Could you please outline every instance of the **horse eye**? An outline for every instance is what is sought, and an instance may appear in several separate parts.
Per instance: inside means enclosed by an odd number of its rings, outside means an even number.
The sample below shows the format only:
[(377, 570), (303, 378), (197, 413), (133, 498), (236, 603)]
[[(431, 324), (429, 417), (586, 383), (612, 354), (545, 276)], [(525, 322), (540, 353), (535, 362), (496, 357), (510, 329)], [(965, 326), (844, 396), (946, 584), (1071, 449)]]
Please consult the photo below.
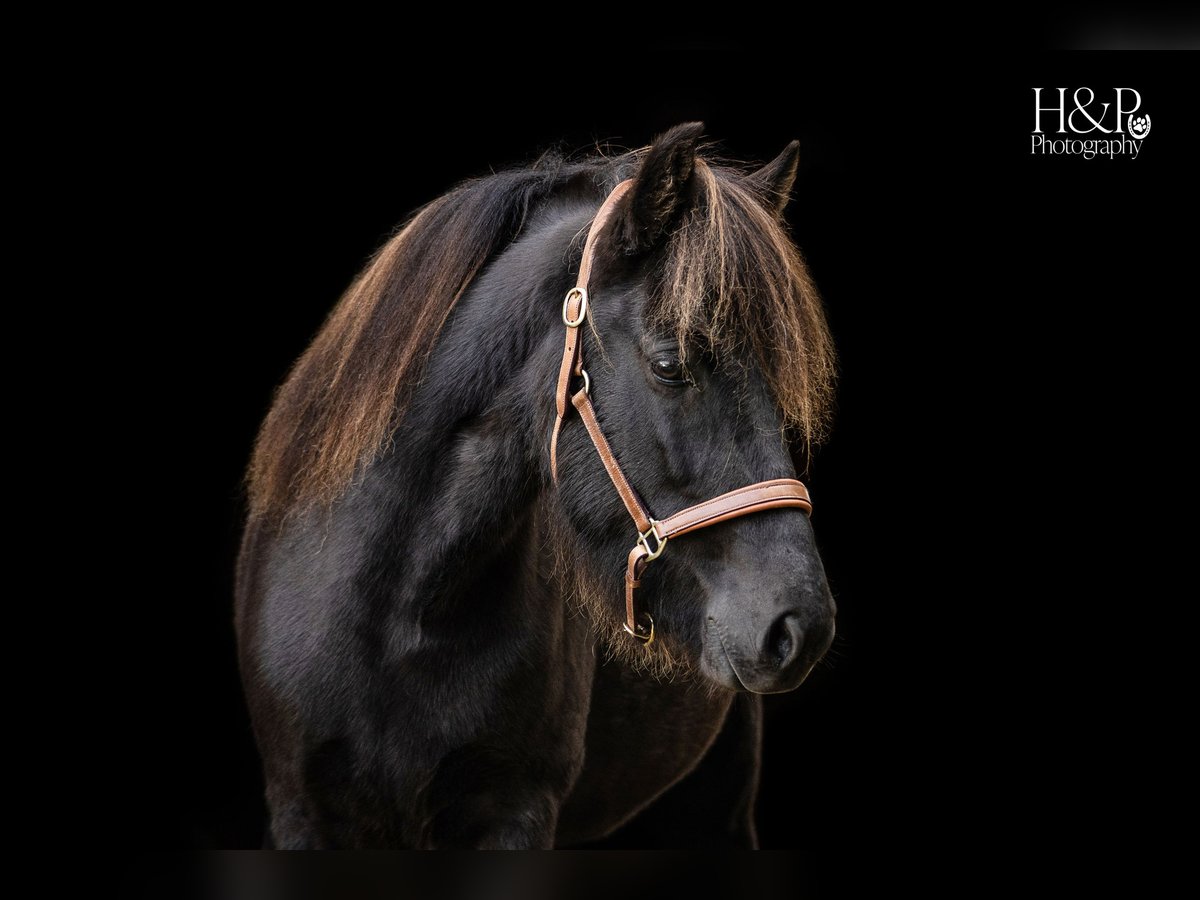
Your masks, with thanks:
[(674, 385), (680, 385), (686, 383), (683, 367), (679, 359), (672, 357), (661, 357), (654, 360), (651, 364), (652, 372), (657, 380), (665, 384)]

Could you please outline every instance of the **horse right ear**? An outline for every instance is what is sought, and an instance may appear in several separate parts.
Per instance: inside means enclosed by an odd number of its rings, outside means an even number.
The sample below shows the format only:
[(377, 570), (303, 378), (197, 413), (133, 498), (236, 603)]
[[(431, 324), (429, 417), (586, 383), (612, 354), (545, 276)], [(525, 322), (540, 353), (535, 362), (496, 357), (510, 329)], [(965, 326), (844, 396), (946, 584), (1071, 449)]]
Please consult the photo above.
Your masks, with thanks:
[(703, 122), (692, 122), (676, 126), (657, 138), (646, 153), (638, 169), (618, 232), (623, 249), (630, 254), (645, 252), (657, 246), (679, 215), (692, 200), (697, 144), (704, 130)]
[(797, 175), (799, 158), (799, 141), (793, 139), (778, 157), (747, 177), (747, 182), (777, 214), (782, 214), (790, 198), (791, 191)]

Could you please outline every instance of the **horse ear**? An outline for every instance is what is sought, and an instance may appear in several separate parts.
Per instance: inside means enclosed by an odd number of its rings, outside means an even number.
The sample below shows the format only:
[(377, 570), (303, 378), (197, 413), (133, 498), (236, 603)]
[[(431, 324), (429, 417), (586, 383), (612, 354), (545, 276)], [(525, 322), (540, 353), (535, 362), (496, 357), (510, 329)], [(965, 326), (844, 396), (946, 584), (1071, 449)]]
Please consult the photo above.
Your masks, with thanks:
[(663, 238), (672, 223), (690, 200), (696, 160), (696, 147), (704, 128), (703, 123), (693, 122), (675, 126), (656, 139), (643, 158), (636, 175), (620, 231), (621, 242), (628, 253), (643, 252), (652, 248)]
[(761, 196), (778, 213), (782, 213), (790, 199), (790, 194), (797, 175), (799, 155), (799, 142), (793, 139), (778, 157), (764, 166), (758, 171), (750, 175), (746, 179), (752, 189)]

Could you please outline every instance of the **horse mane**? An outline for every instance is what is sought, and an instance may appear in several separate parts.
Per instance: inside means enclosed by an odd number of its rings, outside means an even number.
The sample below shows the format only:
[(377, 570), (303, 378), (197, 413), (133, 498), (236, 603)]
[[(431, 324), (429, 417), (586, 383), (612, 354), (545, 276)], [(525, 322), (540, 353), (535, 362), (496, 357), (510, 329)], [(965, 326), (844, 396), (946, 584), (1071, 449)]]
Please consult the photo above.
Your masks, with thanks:
[[(257, 439), (247, 476), (251, 518), (286, 516), (295, 510), (332, 503), (344, 492), (358, 469), (374, 460), (385, 448), (415, 389), (436, 339), (458, 300), (490, 259), (519, 236), (530, 212), (571, 180), (589, 175), (598, 193), (634, 165), (644, 150), (609, 159), (602, 156), (570, 163), (549, 154), (532, 167), (470, 180), (422, 208), (385, 244), (347, 290), (277, 392)], [(697, 160), (697, 199), (669, 239), (650, 313), (655, 325), (677, 330), (682, 348), (697, 338), (717, 352), (748, 342), (777, 397), (786, 421), (808, 444), (822, 436), (834, 379), (834, 353), (817, 294), (800, 256), (772, 208), (748, 186), (741, 171)]]
[(250, 517), (284, 515), (294, 509), (333, 502), (344, 491), (359, 466), (369, 463), (383, 448), (419, 379), (433, 344), (455, 304), (491, 256), (518, 236), (532, 207), (580, 169), (548, 154), (531, 169), (508, 171), (466, 182), (420, 209), (378, 252), (341, 298), (304, 354), (300, 357), (277, 392), (257, 439), (248, 473)]

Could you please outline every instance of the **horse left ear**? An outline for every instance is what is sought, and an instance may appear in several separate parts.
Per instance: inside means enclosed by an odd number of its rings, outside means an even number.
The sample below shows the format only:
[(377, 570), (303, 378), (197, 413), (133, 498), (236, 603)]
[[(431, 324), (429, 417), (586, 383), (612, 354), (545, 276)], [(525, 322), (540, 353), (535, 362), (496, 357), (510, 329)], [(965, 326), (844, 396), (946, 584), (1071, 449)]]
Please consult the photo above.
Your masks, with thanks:
[(799, 141), (793, 139), (778, 157), (764, 166), (758, 171), (750, 175), (746, 179), (752, 189), (761, 196), (778, 213), (782, 213), (789, 201), (792, 188), (797, 174), (799, 154)]
[(649, 251), (658, 244), (691, 199), (693, 178), (696, 162), (696, 148), (703, 132), (703, 123), (693, 122), (675, 126), (656, 139), (644, 156), (636, 174), (620, 229), (620, 239), (625, 250), (630, 253)]

